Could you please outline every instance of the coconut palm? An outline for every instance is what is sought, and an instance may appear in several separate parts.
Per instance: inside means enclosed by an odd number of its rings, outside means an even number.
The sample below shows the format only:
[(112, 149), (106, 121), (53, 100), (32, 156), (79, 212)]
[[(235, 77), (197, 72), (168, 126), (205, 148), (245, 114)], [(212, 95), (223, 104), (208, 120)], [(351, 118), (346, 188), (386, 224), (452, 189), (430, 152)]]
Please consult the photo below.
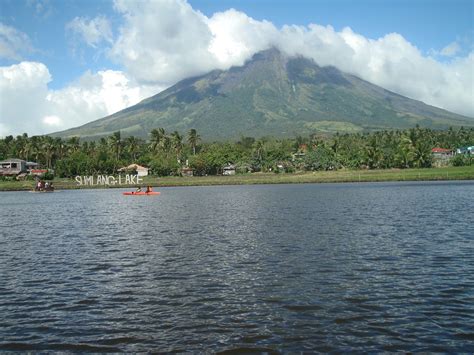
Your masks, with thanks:
[(53, 138), (48, 136), (45, 136), (42, 141), (42, 143), (41, 147), (47, 168), (50, 169), (52, 168), (52, 161), (56, 151), (56, 146), (55, 142)]
[(137, 154), (140, 150), (140, 140), (137, 138), (133, 136), (129, 136), (131, 137), (127, 137), (125, 141), (125, 148), (127, 152), (131, 155), (132, 159), (132, 160), (136, 160), (136, 156)]
[(150, 138), (150, 146), (151, 151), (156, 152), (160, 149), (159, 148), (163, 147), (163, 142), (164, 138), (166, 135), (165, 131), (162, 127), (157, 129), (153, 129), (150, 133), (151, 137)]
[(182, 140), (184, 139), (183, 138), (179, 133), (178, 131), (174, 131), (171, 135), (171, 143), (172, 147), (175, 151), (177, 159), (179, 162), (179, 158), (183, 145)]
[(199, 141), (200, 141), (200, 137), (197, 132), (196, 129), (191, 129), (188, 133), (188, 142), (191, 146), (193, 150), (193, 155), (197, 154), (196, 153), (196, 147)]
[(121, 155), (122, 147), (123, 144), (121, 139), (121, 135), (120, 131), (115, 131), (112, 135), (108, 137), (108, 144), (110, 148), (115, 155), (116, 160), (119, 160)]
[(75, 136), (73, 137), (71, 137), (67, 142), (68, 150), (71, 154), (72, 153), (79, 151), (80, 147), (80, 141), (79, 137)]

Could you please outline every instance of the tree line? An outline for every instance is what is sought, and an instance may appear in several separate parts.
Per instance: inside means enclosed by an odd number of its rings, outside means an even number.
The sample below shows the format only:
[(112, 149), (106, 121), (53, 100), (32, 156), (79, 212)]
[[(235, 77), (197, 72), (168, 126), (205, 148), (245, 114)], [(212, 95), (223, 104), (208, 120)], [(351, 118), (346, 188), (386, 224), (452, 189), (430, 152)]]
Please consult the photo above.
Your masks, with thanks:
[[(162, 128), (153, 129), (150, 133), (147, 141), (133, 136), (123, 137), (120, 131), (96, 141), (81, 141), (77, 136), (67, 139), (55, 138), (48, 136), (29, 136), (25, 133), (16, 137), (8, 136), (0, 140), (0, 160), (11, 158), (19, 158), (29, 161), (34, 161), (49, 169), (54, 169), (55, 175), (61, 177), (71, 177), (76, 175), (113, 174), (121, 167), (134, 163), (149, 167), (152, 174), (161, 176), (179, 175), (182, 168), (186, 166), (193, 169), (195, 175), (204, 175), (221, 174), (224, 166), (230, 163), (235, 165), (237, 172), (282, 172), (348, 169), (429, 168), (433, 165), (432, 147), (453, 149), (474, 144), (474, 128), (452, 128), (442, 131), (417, 127), (404, 130), (384, 131), (327, 135), (315, 133), (308, 136), (299, 136), (292, 138), (263, 137), (258, 139), (251, 137), (242, 137), (236, 141), (214, 142), (204, 142), (196, 130), (192, 128), (184, 135), (176, 131), (168, 133)], [(471, 156), (457, 156), (450, 161), (454, 165), (469, 165), (474, 162)]]

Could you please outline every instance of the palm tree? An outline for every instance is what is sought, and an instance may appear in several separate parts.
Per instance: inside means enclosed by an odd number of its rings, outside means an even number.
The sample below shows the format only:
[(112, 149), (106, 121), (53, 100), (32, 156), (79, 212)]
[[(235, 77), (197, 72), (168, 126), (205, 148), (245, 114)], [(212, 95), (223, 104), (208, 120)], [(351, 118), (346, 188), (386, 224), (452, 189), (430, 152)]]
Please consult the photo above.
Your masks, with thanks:
[(97, 151), (97, 145), (96, 141), (92, 141), (89, 143), (88, 150), (88, 154), (95, 155)]
[(193, 150), (193, 155), (197, 154), (196, 153), (196, 147), (199, 141), (200, 141), (200, 137), (197, 132), (196, 129), (191, 129), (188, 133), (188, 142), (191, 146)]
[(404, 168), (409, 168), (413, 161), (413, 144), (411, 138), (406, 134), (401, 135), (395, 156), (396, 161), (399, 167)]
[(176, 153), (176, 157), (179, 163), (179, 158), (181, 150), (183, 145), (182, 142), (183, 137), (180, 135), (178, 131), (174, 131), (171, 135), (171, 144)]
[(17, 136), (15, 141), (16, 151), (15, 155), (19, 155), (20, 157), (24, 157), (25, 155), (25, 146), (27, 145), (28, 141), (28, 137), (27, 133), (23, 133), (23, 135), (19, 135)]
[(380, 149), (379, 142), (376, 135), (374, 134), (369, 138), (369, 142), (365, 146), (365, 153), (367, 160), (367, 164), (370, 169), (377, 168), (379, 168), (381, 157), (382, 159), (382, 153)]
[(254, 153), (258, 162), (261, 163), (263, 158), (264, 150), (264, 146), (265, 142), (263, 138), (261, 138), (256, 141), (253, 146), (254, 150)]
[(45, 136), (42, 143), (41, 147), (44, 155), (47, 168), (50, 169), (52, 168), (52, 162), (54, 155), (56, 151), (56, 147), (54, 139), (48, 136)]
[(140, 149), (140, 140), (137, 138), (133, 136), (131, 136), (126, 138), (125, 143), (126, 150), (131, 154), (132, 158), (132, 160), (136, 160), (136, 156)]
[(25, 141), (20, 149), (19, 153), (21, 158), (28, 161), (31, 153), (32, 153), (33, 149), (33, 144), (30, 138), (29, 140)]
[(108, 143), (109, 147), (115, 155), (116, 160), (119, 160), (120, 158), (121, 153), (122, 149), (122, 144), (121, 135), (120, 131), (115, 131), (112, 135), (108, 137)]
[(166, 135), (164, 135), (162, 139), (161, 144), (160, 144), (163, 149), (163, 150), (167, 155), (170, 151), (172, 146), (172, 141), (170, 136)]
[(34, 156), (34, 160), (35, 162), (39, 162), (40, 155), (41, 151), (41, 147), (40, 147), (42, 143), (41, 138), (40, 136), (34, 136), (30, 138), (31, 144), (31, 155)]
[(431, 142), (427, 138), (418, 140), (414, 147), (413, 153), (414, 157), (414, 162), (417, 167), (424, 168), (431, 167), (432, 163)]
[(163, 141), (166, 134), (164, 129), (163, 128), (159, 128), (157, 129), (153, 129), (150, 134), (151, 135), (150, 142), (150, 148), (153, 152), (157, 152), (159, 148), (163, 146)]
[(101, 137), (99, 141), (99, 149), (101, 153), (105, 153), (107, 151), (108, 143), (106, 138), (105, 137)]
[(79, 151), (80, 147), (80, 141), (79, 137), (75, 136), (73, 137), (71, 137), (67, 142), (68, 150), (71, 154), (72, 153)]
[(60, 159), (64, 158), (65, 155), (67, 150), (67, 146), (65, 142), (60, 138), (58, 137), (54, 139), (54, 144), (56, 148), (56, 154), (58, 159)]

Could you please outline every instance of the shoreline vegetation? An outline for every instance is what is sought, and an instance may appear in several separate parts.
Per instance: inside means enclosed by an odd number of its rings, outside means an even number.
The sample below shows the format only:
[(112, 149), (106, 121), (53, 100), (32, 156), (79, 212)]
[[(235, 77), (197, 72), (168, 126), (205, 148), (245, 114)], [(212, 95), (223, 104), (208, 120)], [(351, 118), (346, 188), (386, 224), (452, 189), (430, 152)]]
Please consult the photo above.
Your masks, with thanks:
[[(45, 181), (53, 181), (55, 189), (114, 188), (136, 188), (138, 183), (143, 187), (228, 185), (357, 182), (455, 180), (474, 180), (474, 128), (449, 129), (439, 131), (417, 126), (406, 130), (378, 131), (361, 133), (327, 134), (318, 131), (308, 136), (298, 136), (291, 138), (242, 136), (237, 140), (203, 142), (196, 129), (190, 129), (186, 136), (176, 131), (169, 133), (163, 128), (152, 129), (147, 140), (131, 136), (126, 137), (119, 131), (95, 141), (82, 141), (79, 137), (63, 138), (47, 136), (29, 136), (25, 133), (16, 137), (8, 136), (0, 140), (0, 157), (2, 173), (0, 180), (0, 191), (17, 190), (34, 190), (33, 175)], [(129, 176), (145, 175), (141, 183), (133, 180), (125, 180), (128, 185), (123, 184), (119, 177), (123, 174)], [(86, 179), (84, 186), (74, 179), (79, 176), (90, 177), (96, 176), (98, 180)], [(15, 181), (15, 174), (19, 178), (25, 181)]]
[[(465, 166), (461, 167), (450, 167), (411, 169), (387, 169), (322, 171), (291, 173), (254, 173), (240, 174), (229, 176), (195, 176), (191, 177), (169, 176), (164, 177), (152, 176), (144, 176), (140, 186), (152, 186), (156, 188), (165, 187), (231, 185), (283, 184), (318, 183), (380, 182), (413, 181), (438, 181), (461, 180), (474, 180), (474, 166)], [(98, 185), (90, 186), (78, 185), (74, 179), (60, 178), (54, 178), (55, 190), (78, 189), (135, 188), (139, 185)], [(22, 181), (0, 181), (0, 191), (33, 191), (35, 182), (30, 180)]]

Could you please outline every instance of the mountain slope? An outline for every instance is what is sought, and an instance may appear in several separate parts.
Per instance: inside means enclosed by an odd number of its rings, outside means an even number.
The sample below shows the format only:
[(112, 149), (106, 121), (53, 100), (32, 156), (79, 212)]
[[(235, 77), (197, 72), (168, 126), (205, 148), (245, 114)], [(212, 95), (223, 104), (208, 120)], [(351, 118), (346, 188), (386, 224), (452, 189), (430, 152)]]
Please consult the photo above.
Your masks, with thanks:
[(236, 138), (242, 135), (258, 137), (267, 135), (280, 136), (291, 136), (319, 131), (332, 132), (353, 132), (367, 130), (406, 128), (417, 125), (433, 128), (446, 128), (450, 126), (474, 126), (474, 120), (396, 94), (332, 67), (320, 67), (311, 60), (302, 57), (288, 58), (274, 48), (257, 54), (243, 66), (224, 71), (217, 70), (201, 76), (184, 80), (162, 92), (122, 111), (79, 127), (54, 134), (63, 137), (79, 136), (89, 138), (97, 138), (120, 130), (124, 136), (133, 135), (145, 138), (153, 128), (162, 127), (167, 131), (185, 132), (194, 127), (204, 139), (221, 139)]

